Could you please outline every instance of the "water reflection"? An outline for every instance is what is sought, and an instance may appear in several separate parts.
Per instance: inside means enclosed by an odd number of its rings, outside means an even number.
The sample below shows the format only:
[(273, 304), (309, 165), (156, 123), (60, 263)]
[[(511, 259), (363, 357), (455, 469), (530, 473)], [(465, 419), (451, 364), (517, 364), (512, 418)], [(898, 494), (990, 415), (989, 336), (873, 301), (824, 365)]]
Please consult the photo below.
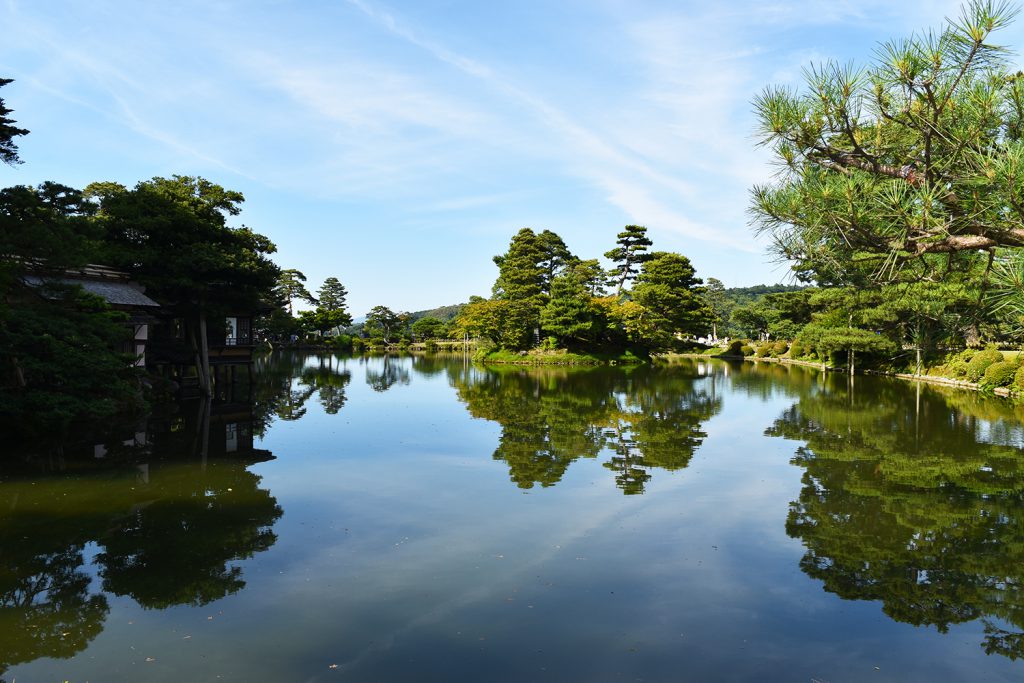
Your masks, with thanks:
[[(824, 582), (825, 589), (847, 599), (881, 601), (883, 611), (895, 620), (945, 631), (954, 624), (981, 619), (985, 630), (983, 650), (1015, 659), (1024, 655), (1024, 461), (1021, 456), (1019, 422), (1004, 421), (990, 411), (1014, 412), (989, 399), (983, 403), (973, 396), (894, 383), (860, 382), (851, 387), (845, 377), (831, 377), (824, 383), (803, 384), (800, 399), (777, 420), (766, 434), (803, 441), (792, 462), (805, 469), (800, 499), (791, 503), (786, 532), (803, 542), (807, 550), (799, 565), (808, 575)], [(970, 413), (969, 406), (988, 405), (989, 420)]]
[(197, 400), (164, 408), (138, 424), (115, 427), (106, 433), (81, 435), (78, 442), (19, 453), (21, 458), (4, 463), (0, 478), (0, 676), (13, 665), (43, 657), (68, 658), (84, 649), (103, 629), (111, 595), (127, 596), (143, 607), (157, 609), (177, 605), (203, 605), (243, 589), (243, 569), (237, 563), (271, 547), (277, 538), (271, 529), (283, 511), (248, 466), (274, 457), (269, 451), (254, 448), (253, 434), (267, 428), (266, 406), (248, 398), (260, 392), (222, 387), (219, 401)]
[(388, 355), (377, 358), (371, 358), (369, 362), (365, 362), (365, 371), (366, 383), (375, 391), (384, 393), (396, 385), (408, 385), (411, 380), (409, 371), (407, 367), (406, 359), (398, 358)]
[(481, 368), (452, 366), (450, 380), (472, 415), (499, 423), (503, 429), (492, 458), (508, 464), (511, 480), (522, 489), (558, 484), (571, 464), (578, 459), (607, 456), (603, 466), (613, 472), (616, 484), (626, 495), (643, 493), (656, 468), (671, 471), (685, 468), (706, 435), (701, 429), (702, 423), (721, 410), (721, 401), (715, 389), (716, 375), (704, 377), (695, 374), (691, 366), (677, 366), (655, 370), (646, 366), (623, 369), (602, 368), (582, 369), (523, 368), (504, 366)]

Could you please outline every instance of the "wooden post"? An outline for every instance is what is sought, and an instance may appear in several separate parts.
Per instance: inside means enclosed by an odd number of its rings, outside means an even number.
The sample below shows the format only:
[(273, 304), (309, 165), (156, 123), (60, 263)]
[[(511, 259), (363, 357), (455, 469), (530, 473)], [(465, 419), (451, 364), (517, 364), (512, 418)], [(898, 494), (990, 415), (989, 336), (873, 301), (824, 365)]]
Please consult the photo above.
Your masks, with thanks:
[(205, 310), (201, 310), (199, 317), (199, 329), (202, 369), (201, 377), (202, 383), (202, 388), (206, 396), (211, 396), (209, 355), (209, 349), (207, 335), (207, 323)]

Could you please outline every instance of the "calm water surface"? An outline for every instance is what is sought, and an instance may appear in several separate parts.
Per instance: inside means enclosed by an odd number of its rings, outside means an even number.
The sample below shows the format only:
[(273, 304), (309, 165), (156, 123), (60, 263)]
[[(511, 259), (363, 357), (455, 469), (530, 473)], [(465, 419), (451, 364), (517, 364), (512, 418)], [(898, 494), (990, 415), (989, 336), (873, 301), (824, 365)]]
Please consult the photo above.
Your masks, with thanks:
[(141, 424), (55, 448), (0, 471), (0, 680), (17, 682), (264, 681), (822, 681), (1024, 681), (1024, 428), (1014, 407), (996, 399), (867, 377), (824, 376), (802, 367), (687, 361), (656, 368), (549, 369), (481, 368), (459, 358), (345, 358), (276, 356), (261, 363), (251, 386), (237, 386), (211, 405), (196, 401), (164, 410)]

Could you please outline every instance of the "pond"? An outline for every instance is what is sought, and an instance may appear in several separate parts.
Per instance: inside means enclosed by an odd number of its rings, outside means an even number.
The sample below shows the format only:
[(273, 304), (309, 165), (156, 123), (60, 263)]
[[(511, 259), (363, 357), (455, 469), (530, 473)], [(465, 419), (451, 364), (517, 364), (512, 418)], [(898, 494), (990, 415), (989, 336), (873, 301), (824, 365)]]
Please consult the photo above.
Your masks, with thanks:
[(0, 476), (0, 673), (2, 681), (183, 681), (806, 681), (1021, 681), (1024, 670), (1024, 432), (1017, 407), (1001, 399), (872, 377), (849, 378), (795, 366), (691, 360), (656, 366), (579, 369), (476, 366), (463, 357), (349, 357), (279, 355), (266, 358), (214, 401), (163, 407), (146, 420), (9, 460)]

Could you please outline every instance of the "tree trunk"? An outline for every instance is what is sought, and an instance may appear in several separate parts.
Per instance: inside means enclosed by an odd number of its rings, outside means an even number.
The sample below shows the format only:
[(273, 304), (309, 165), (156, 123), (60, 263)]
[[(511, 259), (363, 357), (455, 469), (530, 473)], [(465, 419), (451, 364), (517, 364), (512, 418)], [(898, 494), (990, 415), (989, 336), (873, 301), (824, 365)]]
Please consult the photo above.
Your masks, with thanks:
[(915, 373), (917, 376), (921, 376), (921, 368), (922, 364), (921, 353), (921, 349), (919, 345), (916, 349), (916, 369)]
[(199, 336), (197, 325), (190, 323), (188, 326), (189, 331), (188, 335), (194, 356), (194, 362), (196, 370), (197, 378), (200, 387), (203, 391), (208, 385), (208, 380), (204, 373), (204, 368), (202, 350), (202, 346), (198, 338)]
[(849, 371), (851, 379), (855, 372), (855, 351), (852, 349), (850, 349), (849, 356)]
[(201, 310), (199, 316), (199, 325), (200, 347), (202, 370), (202, 388), (206, 396), (211, 396), (210, 370), (209, 359), (209, 349), (207, 335), (207, 327), (206, 314), (205, 310)]

